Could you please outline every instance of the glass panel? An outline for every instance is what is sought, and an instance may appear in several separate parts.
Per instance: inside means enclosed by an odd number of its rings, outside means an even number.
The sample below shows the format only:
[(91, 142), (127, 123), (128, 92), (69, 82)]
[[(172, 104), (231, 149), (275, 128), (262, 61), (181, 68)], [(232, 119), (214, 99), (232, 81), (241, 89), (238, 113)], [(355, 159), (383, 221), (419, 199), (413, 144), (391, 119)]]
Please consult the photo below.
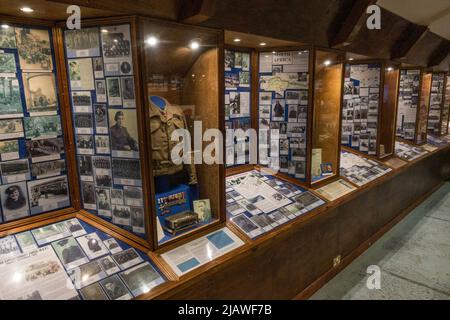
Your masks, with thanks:
[(339, 135), (340, 125), (339, 121), (342, 93), (342, 75), (343, 69), (342, 60), (342, 55), (334, 52), (322, 51), (317, 50), (315, 60), (314, 96), (313, 113), (312, 146), (311, 169), (311, 176), (312, 182), (318, 181), (334, 175), (338, 174), (339, 152)]
[(428, 132), (435, 134), (440, 135), (441, 131), (441, 122), (442, 116), (443, 98), (445, 75), (442, 73), (436, 74), (436, 73), (432, 75), (432, 79), (430, 99), (430, 105), (428, 117)]
[(395, 121), (397, 109), (398, 93), (399, 71), (397, 67), (389, 66), (384, 72), (384, 84), (382, 97), (383, 101), (379, 124), (379, 158), (385, 157), (393, 154), (395, 147), (395, 129), (396, 125)]
[(421, 144), (427, 142), (427, 128), (428, 114), (430, 98), (431, 83), (432, 75), (430, 74), (423, 74), (422, 79), (422, 83), (420, 101), (419, 118), (418, 123), (416, 143)]
[(441, 134), (444, 135), (448, 134), (449, 127), (450, 99), (450, 76), (447, 76), (446, 78), (445, 99), (443, 108), (442, 117)]
[(259, 101), (258, 105), (259, 115), (259, 163), (303, 181), (306, 179), (307, 121), (309, 105), (309, 51), (265, 52), (259, 54)]
[(32, 28), (17, 26), (2, 26), (0, 33), (0, 162), (1, 179), (0, 188), (1, 210), (0, 223), (7, 222), (71, 206), (61, 118), (60, 113), (60, 105), (51, 30), (46, 28)]
[(341, 143), (361, 152), (371, 155), (377, 155), (378, 118), (380, 101), (381, 71), (381, 63), (375, 63), (373, 64), (346, 64), (342, 122), (342, 134)]
[[(236, 130), (240, 129), (246, 132), (251, 126), (251, 53), (234, 50), (225, 50), (225, 129), (229, 129)], [(226, 136), (226, 163), (228, 167), (250, 163), (249, 153), (249, 149), (250, 136), (239, 136), (235, 131), (231, 131)]]
[(68, 30), (64, 32), (65, 53), (67, 68), (76, 144), (76, 150), (83, 208), (88, 211), (126, 230), (146, 239), (145, 213), (142, 186), (137, 114), (133, 65), (131, 28), (129, 24), (84, 28), (80, 30)]
[[(145, 88), (149, 110), (149, 125), (151, 136), (151, 147), (152, 169), (154, 181), (156, 212), (156, 228), (158, 243), (161, 244), (199, 228), (218, 221), (220, 217), (221, 203), (220, 191), (222, 184), (222, 166), (216, 163), (206, 164), (215, 156), (222, 157), (222, 144), (219, 143), (220, 137), (216, 138), (214, 144), (209, 137), (202, 144), (202, 135), (209, 129), (216, 129), (221, 127), (219, 119), (222, 112), (219, 107), (219, 47), (220, 32), (171, 24), (162, 24), (148, 20), (142, 20), (142, 30), (145, 41)], [(209, 147), (203, 152), (203, 147)]]
[(402, 69), (400, 72), (400, 82), (398, 102), (398, 106), (396, 130), (396, 134), (397, 136), (407, 140), (414, 141), (416, 136), (417, 115), (417, 110), (419, 105), (420, 77), (421, 73), (420, 69)]

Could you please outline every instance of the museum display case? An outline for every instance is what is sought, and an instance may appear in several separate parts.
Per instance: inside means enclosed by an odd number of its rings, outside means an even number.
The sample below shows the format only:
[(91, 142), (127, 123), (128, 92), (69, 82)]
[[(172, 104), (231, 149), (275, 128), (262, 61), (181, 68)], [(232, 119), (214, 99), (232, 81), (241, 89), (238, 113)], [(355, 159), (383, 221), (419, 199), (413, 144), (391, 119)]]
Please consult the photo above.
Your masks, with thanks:
[[(161, 22), (144, 18), (139, 18), (141, 46), (143, 90), (145, 102), (146, 136), (150, 172), (152, 220), (154, 243), (156, 248), (166, 245), (176, 239), (180, 240), (196, 232), (219, 226), (225, 221), (224, 195), (224, 166), (221, 160), (224, 148), (220, 138), (224, 131), (223, 31)], [(173, 139), (175, 134), (178, 140)]]
[(355, 61), (357, 60), (346, 63), (345, 80), (343, 100), (342, 129), (342, 145), (350, 147), (360, 152), (380, 158), (384, 158), (394, 154), (394, 149), (396, 126), (395, 119), (397, 111), (397, 101), (399, 69), (397, 64), (381, 60), (365, 61)]
[(416, 144), (421, 145), (427, 143), (428, 131), (427, 127), (428, 125), (428, 115), (430, 103), (431, 85), (432, 75), (431, 73), (423, 72), (422, 77), (422, 84), (420, 89), (421, 91), (419, 108), (418, 112), (417, 127)]
[(427, 128), (429, 133), (439, 136), (446, 135), (448, 132), (448, 106), (445, 106), (446, 74), (441, 72), (432, 73), (431, 87)]
[(450, 119), (450, 75), (446, 74), (445, 78), (444, 101), (442, 115), (441, 131), (442, 135), (446, 135), (449, 133)]

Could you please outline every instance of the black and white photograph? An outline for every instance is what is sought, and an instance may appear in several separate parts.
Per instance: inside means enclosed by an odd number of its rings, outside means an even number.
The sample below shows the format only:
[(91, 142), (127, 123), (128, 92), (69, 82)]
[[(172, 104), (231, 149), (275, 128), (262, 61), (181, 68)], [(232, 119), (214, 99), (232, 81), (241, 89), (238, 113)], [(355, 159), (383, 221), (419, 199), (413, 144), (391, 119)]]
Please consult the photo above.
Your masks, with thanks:
[(122, 92), (120, 82), (120, 78), (108, 78), (106, 79), (107, 85), (107, 89), (108, 105), (111, 106), (121, 106), (122, 104)]
[(285, 119), (285, 104), (284, 100), (280, 99), (276, 99), (272, 104), (272, 115), (271, 117), (272, 121), (284, 121)]
[(100, 282), (104, 290), (108, 296), (110, 300), (127, 300), (132, 299), (132, 296), (133, 297), (117, 274), (101, 281)]
[(125, 202), (125, 205), (132, 206), (143, 206), (143, 199), (142, 188), (138, 187), (130, 186), (124, 186), (123, 189), (124, 198)]
[(63, 138), (51, 138), (53, 139), (35, 140), (26, 140), (25, 144), (26, 148), (26, 154), (29, 159), (31, 159), (32, 163), (36, 163), (41, 162), (60, 159), (62, 154), (64, 153), (64, 143)]
[[(5, 118), (16, 118), (23, 117), (23, 113), (22, 100), (20, 93), (19, 83), (17, 78), (15, 77), (15, 73), (7, 76), (3, 76), (0, 71), (0, 119)], [(0, 64), (2, 56), (0, 53)]]
[(72, 98), (73, 108), (75, 113), (91, 113), (92, 111), (92, 101), (91, 92), (89, 91), (73, 91), (72, 94)]
[(20, 254), (20, 248), (14, 236), (7, 236), (3, 238), (0, 238), (0, 261), (3, 261), (9, 258), (15, 257), (16, 256)]
[(231, 219), (235, 224), (247, 234), (250, 234), (256, 230), (257, 230), (260, 228), (254, 224), (246, 215), (242, 214), (240, 215), (235, 217)]
[(112, 256), (105, 256), (105, 257), (98, 259), (98, 261), (102, 267), (103, 270), (109, 275), (111, 275), (116, 273), (120, 271), (120, 269), (118, 266), (111, 257)]
[(93, 284), (85, 287), (80, 290), (81, 295), (84, 300), (91, 300), (95, 301), (108, 300), (108, 298), (101, 286), (100, 283), (95, 283)]
[(7, 28), (1, 28), (0, 31), (0, 48), (16, 48), (15, 29), (15, 28), (10, 26)]
[(132, 293), (135, 297), (139, 295), (150, 291), (154, 287), (164, 282), (163, 278), (159, 275), (157, 271), (148, 263), (142, 263), (132, 268), (122, 272), (120, 275), (123, 280)]
[(123, 190), (121, 189), (111, 189), (111, 204), (115, 204), (124, 205), (124, 197)]
[(36, 214), (45, 212), (56, 209), (61, 209), (69, 206), (70, 202), (67, 176), (59, 176), (61, 177), (46, 178), (46, 179), (31, 181), (28, 182), (28, 190), (31, 214)]
[(75, 132), (78, 134), (93, 134), (93, 115), (89, 113), (85, 113), (87, 114), (75, 114), (74, 116), (74, 120)]
[(97, 134), (108, 134), (109, 132), (108, 123), (108, 119), (107, 106), (102, 104), (96, 104), (94, 105), (95, 119), (95, 125)]
[(79, 244), (90, 260), (92, 260), (108, 254), (110, 254), (108, 250), (105, 246), (102, 241), (99, 237), (95, 232), (76, 238)]
[(130, 31), (130, 26), (126, 24), (127, 25), (106, 26), (102, 27), (101, 37), (105, 76), (110, 76), (129, 75), (133, 74), (132, 49)]
[[(95, 79), (104, 78), (103, 60), (101, 57), (97, 57), (92, 59), (93, 66), (94, 72)], [(106, 90), (105, 93), (106, 95)], [(106, 89), (106, 86), (105, 87)]]
[(132, 158), (138, 158), (139, 156), (138, 135), (137, 115), (135, 110), (128, 110), (108, 109), (109, 116), (111, 151), (113, 157)]
[(76, 135), (75, 137), (76, 139), (77, 153), (81, 155), (93, 155), (94, 153), (94, 137), (91, 135)]
[(19, 219), (27, 216), (30, 214), (28, 201), (28, 197), (27, 190), (25, 182), (20, 182), (7, 185), (0, 185), (0, 194), (1, 204), (3, 215), (3, 219), (5, 222)]
[(111, 217), (111, 200), (110, 189), (101, 188), (97, 188), (96, 190), (96, 194), (97, 210), (99, 215), (107, 217)]
[(40, 140), (44, 139), (55, 138), (62, 135), (62, 131), (60, 118), (57, 114), (52, 116), (28, 117), (24, 117), (25, 134), (27, 139), (36, 140)]
[(81, 181), (89, 181), (93, 182), (93, 172), (92, 157), (90, 156), (81, 155), (77, 157), (78, 163), (79, 172)]
[(95, 149), (97, 154), (110, 154), (110, 141), (109, 136), (105, 135), (96, 135), (95, 138)]
[(106, 80), (95, 80), (96, 101), (98, 103), (107, 103), (106, 83), (105, 81)]
[(20, 159), (22, 160), (17, 160), (5, 162), (0, 162), (0, 168), (2, 180), (3, 184), (13, 183), (16, 182), (30, 180), (31, 176), (28, 159)]
[(95, 185), (91, 182), (83, 181), (81, 183), (81, 194), (83, 202), (83, 208), (87, 210), (97, 210), (96, 199)]
[(78, 244), (74, 237), (69, 237), (64, 239), (53, 242), (52, 246), (62, 263), (66, 268), (68, 270), (84, 264), (89, 261), (81, 248)]
[(143, 261), (143, 260), (139, 254), (137, 253), (135, 249), (131, 248), (126, 250), (125, 250), (115, 254), (112, 257), (122, 270), (126, 269), (139, 263)]
[(103, 279), (107, 277), (106, 272), (102, 268), (98, 261), (91, 261), (91, 262), (80, 265), (68, 271), (68, 274), (77, 289), (80, 289), (93, 283)]
[(27, 109), (31, 116), (48, 115), (52, 115), (56, 114), (58, 107), (58, 101), (56, 91), (55, 75), (52, 73), (45, 72), (47, 73), (22, 73)]
[(94, 169), (94, 181), (97, 187), (110, 188), (112, 187), (111, 166), (111, 159), (110, 157), (102, 156), (96, 156), (92, 158), (92, 161)]
[(62, 172), (66, 171), (66, 164), (65, 160), (57, 160), (53, 161), (35, 163), (31, 164), (31, 172), (32, 176), (38, 179), (39, 179), (56, 176), (61, 175)]
[(142, 186), (141, 176), (140, 161), (137, 159), (127, 159), (113, 158), (112, 170), (114, 177), (114, 184), (123, 185)]
[(131, 226), (131, 209), (129, 206), (113, 205), (112, 208), (112, 219), (114, 224), (126, 226)]
[(133, 232), (141, 234), (145, 234), (145, 227), (144, 208), (142, 207), (130, 207), (131, 220), (131, 224)]
[(66, 48), (66, 53), (68, 58), (99, 56), (100, 55), (99, 28), (83, 28), (76, 30), (66, 30), (64, 33)]
[(5, 140), (19, 138), (24, 137), (24, 130), (23, 126), (22, 119), (7, 119), (3, 120), (4, 119), (0, 120), (0, 140)]
[(113, 254), (117, 253), (123, 250), (117, 241), (113, 238), (108, 238), (110, 239), (103, 240), (104, 245), (105, 245), (112, 255)]
[(48, 30), (42, 29), (21, 28), (17, 27), (15, 29), (18, 53), (19, 53), (20, 65), (22, 71), (49, 71), (53, 70), (52, 51), (50, 41), (50, 35)]
[(88, 58), (81, 59), (68, 59), (68, 68), (71, 90), (94, 90), (94, 76), (92, 63), (92, 59)]
[(84, 228), (81, 224), (79, 220), (76, 218), (72, 218), (74, 219), (67, 220), (65, 221), (67, 228), (72, 234), (72, 236), (77, 237), (86, 234), (86, 232)]
[(136, 108), (134, 81), (134, 77), (122, 77), (121, 79), (120, 77), (122, 94), (123, 103), (123, 107), (126, 108)]

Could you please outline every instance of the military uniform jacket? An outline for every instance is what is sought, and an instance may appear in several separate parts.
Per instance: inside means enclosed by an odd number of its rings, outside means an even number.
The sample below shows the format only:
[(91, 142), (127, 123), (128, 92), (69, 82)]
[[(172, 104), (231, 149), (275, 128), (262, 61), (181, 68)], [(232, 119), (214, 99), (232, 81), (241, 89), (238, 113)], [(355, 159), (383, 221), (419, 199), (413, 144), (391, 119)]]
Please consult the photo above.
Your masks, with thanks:
[(164, 110), (150, 103), (150, 122), (152, 149), (152, 158), (153, 172), (155, 176), (168, 175), (172, 175), (183, 170), (185, 165), (190, 179), (189, 184), (195, 184), (197, 181), (195, 166), (192, 160), (191, 164), (185, 164), (176, 165), (171, 160), (171, 150), (180, 142), (171, 140), (172, 133), (177, 129), (187, 129), (187, 125), (184, 114), (180, 108), (176, 106), (173, 106), (166, 102), (166, 106)]

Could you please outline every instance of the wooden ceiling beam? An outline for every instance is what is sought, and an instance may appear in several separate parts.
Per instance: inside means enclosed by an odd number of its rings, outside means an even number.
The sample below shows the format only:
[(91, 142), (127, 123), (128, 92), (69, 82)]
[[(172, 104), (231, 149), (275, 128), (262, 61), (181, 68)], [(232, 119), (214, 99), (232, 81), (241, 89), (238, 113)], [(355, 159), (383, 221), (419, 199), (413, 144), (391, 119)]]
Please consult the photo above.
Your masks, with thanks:
[(178, 21), (181, 22), (191, 24), (199, 24), (207, 20), (213, 16), (216, 10), (216, 0), (183, 0), (181, 3), (181, 7), (178, 16)]
[(442, 40), (440, 44), (434, 51), (430, 56), (429, 60), (428, 61), (428, 67), (432, 67), (440, 65), (445, 58), (447, 57), (450, 52), (450, 41), (446, 40)]
[(376, 0), (356, 0), (354, 3), (352, 8), (349, 13), (345, 18), (340, 24), (340, 27), (333, 37), (330, 40), (330, 46), (334, 47), (343, 45), (347, 41), (363, 15), (366, 14), (367, 7), (376, 3)]
[(397, 40), (391, 49), (391, 59), (400, 59), (406, 57), (412, 48), (425, 34), (428, 30), (428, 26), (422, 26), (411, 23), (405, 30)]

